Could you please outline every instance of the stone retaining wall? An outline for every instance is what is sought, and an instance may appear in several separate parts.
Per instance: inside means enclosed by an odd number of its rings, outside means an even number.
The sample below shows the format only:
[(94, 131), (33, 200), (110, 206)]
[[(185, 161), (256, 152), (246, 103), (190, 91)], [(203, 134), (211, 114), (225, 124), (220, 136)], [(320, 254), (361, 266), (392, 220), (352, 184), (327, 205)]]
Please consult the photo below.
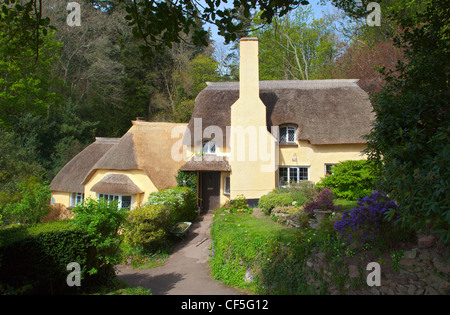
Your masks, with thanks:
[[(450, 267), (448, 261), (448, 252), (435, 247), (426, 249), (414, 248), (404, 251), (401, 260), (395, 262), (387, 253), (377, 259), (375, 256), (365, 258), (360, 254), (356, 257), (346, 259), (347, 266), (336, 266), (331, 263), (324, 253), (315, 253), (307, 262), (307, 266), (310, 270), (309, 283), (317, 289), (325, 287), (328, 294), (381, 295), (449, 295), (449, 277)], [(373, 269), (366, 270), (367, 264), (372, 261), (379, 262), (381, 269), (381, 285), (369, 287), (366, 281)]]

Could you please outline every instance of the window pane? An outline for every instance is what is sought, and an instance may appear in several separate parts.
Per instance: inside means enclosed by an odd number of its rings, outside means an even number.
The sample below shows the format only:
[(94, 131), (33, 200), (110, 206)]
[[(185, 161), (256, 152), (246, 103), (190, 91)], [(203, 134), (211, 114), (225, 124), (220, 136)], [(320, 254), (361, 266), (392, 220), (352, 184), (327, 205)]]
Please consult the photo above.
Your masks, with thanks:
[(121, 205), (122, 208), (131, 208), (131, 196), (122, 196), (122, 200)]
[(335, 165), (333, 164), (329, 164), (325, 165), (325, 174), (328, 175), (332, 175), (332, 167)]
[(296, 184), (299, 180), (298, 173), (299, 175), (298, 168), (289, 168), (289, 181), (290, 183), (295, 182)]
[(299, 168), (299, 180), (308, 180), (308, 168)]
[(286, 184), (288, 181), (288, 177), (287, 168), (279, 168), (279, 185), (282, 186), (286, 185)]
[(208, 142), (204, 142), (202, 148), (202, 152), (204, 153), (208, 153), (208, 149), (209, 145)]
[(204, 141), (202, 147), (202, 152), (206, 154), (215, 154), (216, 150), (216, 146), (214, 141)]
[(77, 193), (76, 196), (76, 205), (81, 204), (83, 200), (83, 194), (81, 193)]
[(280, 130), (280, 142), (286, 142), (287, 140), (287, 127), (281, 127)]
[(289, 127), (288, 130), (288, 142), (295, 142), (295, 128), (293, 127)]
[(224, 193), (229, 194), (230, 192), (230, 177), (225, 177), (225, 182)]

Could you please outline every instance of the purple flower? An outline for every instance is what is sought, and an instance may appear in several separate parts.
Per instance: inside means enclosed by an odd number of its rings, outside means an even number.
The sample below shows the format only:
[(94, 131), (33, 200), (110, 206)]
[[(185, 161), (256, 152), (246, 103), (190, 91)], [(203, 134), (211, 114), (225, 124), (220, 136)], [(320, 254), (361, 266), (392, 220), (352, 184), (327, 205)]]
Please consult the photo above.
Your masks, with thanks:
[(345, 239), (348, 241), (352, 239), (352, 237), (347, 237), (347, 232), (352, 231), (355, 236), (361, 241), (374, 240), (380, 233), (380, 227), (388, 222), (385, 219), (385, 213), (390, 210), (394, 211), (398, 209), (395, 203), (387, 198), (385, 194), (377, 192), (369, 196), (358, 199), (357, 207), (349, 211), (344, 211), (342, 219), (334, 223), (335, 231), (339, 234), (341, 239)]

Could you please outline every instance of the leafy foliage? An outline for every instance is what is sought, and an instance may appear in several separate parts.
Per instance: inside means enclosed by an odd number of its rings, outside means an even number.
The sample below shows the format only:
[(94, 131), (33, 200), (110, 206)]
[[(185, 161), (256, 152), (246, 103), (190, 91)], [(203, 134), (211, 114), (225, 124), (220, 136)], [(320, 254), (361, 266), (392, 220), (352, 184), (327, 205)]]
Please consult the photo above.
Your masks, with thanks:
[(450, 151), (450, 123), (448, 102), (450, 89), (448, 80), (450, 51), (449, 42), (449, 8), (444, 1), (435, 0), (422, 2), (427, 9), (414, 15), (393, 14), (394, 19), (403, 27), (404, 32), (394, 40), (396, 44), (403, 49), (408, 63), (399, 63), (396, 69), (398, 74), (386, 73), (387, 84), (379, 93), (373, 96), (372, 100), (377, 118), (372, 131), (368, 138), (368, 151), (371, 159), (381, 164), (380, 188), (388, 193), (391, 198), (397, 202), (400, 207), (398, 220), (402, 225), (424, 230), (428, 228), (437, 233), (441, 233), (442, 240), (448, 241), (450, 237), (449, 227), (450, 219), (449, 173)]
[(5, 220), (9, 223), (17, 223), (24, 224), (37, 223), (49, 212), (49, 202), (51, 194), (49, 186), (43, 184), (35, 177), (29, 177), (28, 179), (20, 183), (18, 186), (19, 201), (10, 203), (5, 206), (4, 209)]
[(98, 200), (88, 199), (81, 204), (76, 206), (73, 210), (74, 215), (73, 224), (79, 229), (85, 233), (90, 240), (90, 245), (94, 247), (96, 254), (99, 260), (99, 264), (94, 267), (89, 271), (92, 275), (105, 268), (109, 268), (118, 262), (120, 258), (119, 246), (121, 241), (118, 235), (118, 231), (124, 222), (127, 214), (127, 209), (118, 207), (118, 201), (109, 202), (103, 199)]
[(188, 187), (194, 191), (197, 191), (197, 185), (198, 177), (196, 172), (189, 172), (178, 170), (177, 173), (176, 177), (177, 185), (180, 187)]
[(171, 207), (171, 222), (175, 223), (179, 221), (193, 221), (197, 215), (197, 200), (196, 191), (188, 187), (176, 187), (152, 193), (149, 195), (148, 200), (146, 204), (151, 205), (163, 205)]
[(273, 209), (278, 206), (285, 206), (292, 205), (294, 199), (293, 199), (291, 194), (287, 192), (281, 193), (275, 191), (273, 192), (268, 194), (261, 197), (258, 202), (258, 207), (260, 207), (266, 214), (270, 214)]
[(258, 207), (260, 207), (266, 214), (270, 214), (273, 209), (277, 207), (284, 206), (290, 206), (301, 207), (306, 203), (312, 201), (318, 192), (316, 189), (314, 184), (310, 182), (303, 182), (301, 183), (293, 183), (288, 187), (281, 188), (261, 197), (258, 202)]
[(90, 242), (86, 236), (72, 225), (70, 221), (60, 221), (58, 222), (43, 223), (29, 226), (4, 229), (0, 231), (0, 237), (5, 240), (0, 247), (0, 255), (4, 258), (0, 267), (0, 291), (4, 294), (55, 294), (76, 293), (78, 288), (66, 286), (66, 278), (68, 273), (66, 266), (71, 262), (79, 262), (81, 269), (81, 279), (82, 289), (87, 290), (94, 282), (87, 272), (95, 263), (96, 259), (89, 250)]
[(2, 109), (0, 113), (0, 127), (7, 128), (11, 128), (17, 120), (18, 116), (26, 113), (42, 115), (46, 113), (48, 109), (56, 104), (60, 99), (58, 94), (51, 90), (51, 85), (57, 82), (52, 82), (51, 73), (52, 64), (56, 63), (56, 56), (62, 44), (53, 39), (54, 32), (50, 33), (42, 37), (38, 52), (40, 57), (37, 61), (30, 57), (32, 48), (23, 45), (23, 43), (15, 38), (7, 40), (1, 35), (7, 35), (0, 30), (0, 54), (5, 57), (0, 60), (0, 105)]
[(130, 246), (135, 248), (140, 252), (146, 253), (155, 251), (158, 249), (168, 246), (169, 229), (172, 221), (170, 215), (171, 207), (166, 205), (146, 205), (130, 210), (127, 220), (126, 227), (124, 231), (124, 242)]
[(170, 247), (171, 243), (170, 232), (175, 223), (186, 221), (193, 221), (197, 215), (196, 198), (196, 191), (186, 187), (177, 187), (150, 194), (146, 204), (130, 211), (128, 216), (124, 233), (124, 237), (125, 241), (129, 246), (136, 247), (138, 252), (145, 253), (154, 252), (160, 249)]
[(332, 27), (333, 21), (324, 19), (314, 19), (313, 14), (310, 7), (298, 7), (296, 10), (282, 18), (275, 18), (270, 25), (262, 26), (265, 22), (257, 15), (254, 21), (256, 30), (252, 32), (252, 36), (258, 37), (260, 44), (259, 50), (260, 66), (260, 76), (262, 80), (306, 80), (320, 77), (323, 69), (330, 65), (336, 54), (336, 39)]
[(321, 179), (319, 183), (315, 186), (320, 189), (327, 187), (333, 190), (334, 195), (338, 198), (350, 200), (355, 200), (371, 194), (371, 192), (375, 186), (376, 175), (371, 162), (366, 160), (347, 160), (339, 163), (332, 167), (332, 174), (327, 175)]

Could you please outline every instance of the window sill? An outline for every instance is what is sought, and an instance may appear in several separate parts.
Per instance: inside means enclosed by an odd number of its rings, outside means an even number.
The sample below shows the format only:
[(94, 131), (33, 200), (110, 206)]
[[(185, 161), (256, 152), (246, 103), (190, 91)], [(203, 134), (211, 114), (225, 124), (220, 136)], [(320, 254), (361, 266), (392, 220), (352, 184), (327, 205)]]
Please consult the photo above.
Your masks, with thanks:
[(279, 146), (288, 147), (298, 147), (298, 144), (295, 142), (281, 142), (280, 141)]

